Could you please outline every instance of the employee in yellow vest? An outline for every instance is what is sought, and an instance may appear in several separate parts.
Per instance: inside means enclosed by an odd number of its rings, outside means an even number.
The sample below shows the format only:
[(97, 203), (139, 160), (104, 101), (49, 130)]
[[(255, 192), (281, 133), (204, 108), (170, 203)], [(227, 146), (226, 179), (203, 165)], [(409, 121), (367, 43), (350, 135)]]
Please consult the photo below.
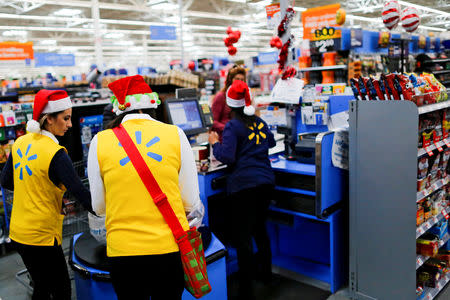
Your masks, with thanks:
[(61, 245), (62, 239), (63, 209), (62, 198), (66, 189), (73, 193), (86, 209), (91, 211), (90, 192), (85, 188), (76, 174), (65, 148), (61, 146), (55, 136), (63, 136), (71, 126), (72, 103), (66, 92), (61, 90), (41, 90), (36, 94), (34, 102), (33, 117), (27, 124), (27, 134), (17, 139), (12, 148), (11, 153), (1, 175), (1, 181), (2, 187), (14, 191), (14, 195), (10, 227), (10, 239), (21, 256), (34, 284), (32, 300), (39, 299), (45, 300), (54, 299), (71, 299), (71, 285), (64, 255)]
[[(91, 142), (88, 160), (88, 175), (91, 189), (93, 210), (99, 215), (106, 214), (107, 246), (107, 255), (110, 259), (112, 283), (119, 299), (140, 299), (165, 300), (180, 299), (184, 288), (184, 277), (179, 250), (171, 231), (140, 178), (126, 153), (111, 129), (98, 133)], [(200, 227), (204, 213), (204, 207), (200, 200), (196, 165), (191, 147), (183, 131), (177, 126), (161, 123), (150, 116), (160, 103), (158, 97), (145, 82), (142, 76), (137, 75), (123, 78), (113, 82), (108, 86), (114, 94), (112, 100), (114, 111), (118, 116), (111, 124), (112, 128), (122, 125), (135, 143), (162, 190), (167, 196), (170, 204), (184, 229), (195, 226)]]

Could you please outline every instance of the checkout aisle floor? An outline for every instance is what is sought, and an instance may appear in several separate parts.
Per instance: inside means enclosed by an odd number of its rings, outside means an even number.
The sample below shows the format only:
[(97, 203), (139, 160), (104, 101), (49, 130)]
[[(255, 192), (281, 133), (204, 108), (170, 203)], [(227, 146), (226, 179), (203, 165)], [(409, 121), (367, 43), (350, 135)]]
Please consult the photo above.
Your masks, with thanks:
[[(269, 286), (264, 286), (261, 284), (255, 283), (257, 299), (266, 300), (345, 300), (348, 298), (338, 295), (332, 295), (328, 292), (275, 274), (276, 280)], [(24, 268), (21, 258), (17, 253), (10, 253), (0, 257), (0, 300), (27, 300), (31, 299), (26, 290), (21, 284), (16, 281), (15, 274)], [(237, 286), (235, 276), (231, 276), (228, 281), (228, 288), (229, 300), (236, 300)], [(445, 291), (436, 299), (440, 300), (446, 300), (450, 299), (450, 287), (447, 287)], [(72, 280), (73, 290), (75, 290), (74, 283)]]

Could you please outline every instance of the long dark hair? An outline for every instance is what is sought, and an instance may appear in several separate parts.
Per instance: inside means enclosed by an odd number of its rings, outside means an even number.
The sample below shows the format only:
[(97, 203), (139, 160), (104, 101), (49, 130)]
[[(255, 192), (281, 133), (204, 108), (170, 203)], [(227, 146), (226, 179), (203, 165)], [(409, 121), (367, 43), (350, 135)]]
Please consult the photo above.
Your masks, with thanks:
[(256, 117), (255, 115), (249, 116), (244, 113), (244, 107), (234, 108), (235, 107), (231, 108), (231, 117), (234, 119), (240, 120), (242, 122), (248, 127), (254, 125), (252, 124), (256, 122)]
[(244, 83), (246, 80), (246, 71), (244, 68), (237, 66), (233, 66), (228, 72), (224, 87), (221, 91), (224, 93), (226, 93), (226, 92), (231, 85), (235, 76), (239, 74), (242, 74), (244, 77)]
[(155, 118), (156, 114), (155, 109), (151, 108), (146, 108), (148, 109), (138, 109), (130, 111), (123, 113), (118, 116), (115, 117), (112, 121), (107, 124), (105, 129), (111, 129), (119, 126), (122, 122), (125, 116), (131, 114), (137, 114), (141, 113), (150, 115), (153, 118)]

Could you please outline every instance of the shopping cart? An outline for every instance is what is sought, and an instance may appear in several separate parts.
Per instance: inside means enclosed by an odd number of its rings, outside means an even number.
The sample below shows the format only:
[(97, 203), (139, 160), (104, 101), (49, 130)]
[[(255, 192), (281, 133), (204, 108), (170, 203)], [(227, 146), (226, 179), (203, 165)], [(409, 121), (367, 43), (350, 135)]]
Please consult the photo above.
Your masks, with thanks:
[[(75, 198), (70, 192), (66, 192), (63, 197), (63, 211), (65, 215), (63, 223), (63, 232), (62, 234), (63, 238), (62, 247), (67, 258), (70, 252), (70, 240), (75, 234), (89, 230), (88, 217), (88, 212), (77, 202)], [(10, 242), (9, 235), (9, 230), (11, 215), (13, 204), (13, 192), (2, 188), (2, 197), (5, 217), (7, 242)], [(77, 174), (85, 186), (88, 187), (87, 168), (87, 164), (86, 160), (73, 163), (74, 168)], [(26, 287), (31, 293), (33, 290), (32, 284), (28, 271), (25, 269), (16, 274), (16, 280)]]

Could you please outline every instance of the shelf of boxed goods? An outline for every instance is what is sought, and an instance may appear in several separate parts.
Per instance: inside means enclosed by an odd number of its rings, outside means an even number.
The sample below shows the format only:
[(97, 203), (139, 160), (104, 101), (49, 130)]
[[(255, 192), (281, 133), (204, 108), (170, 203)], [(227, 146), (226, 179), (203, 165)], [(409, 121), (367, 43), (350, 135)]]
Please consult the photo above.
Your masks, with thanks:
[(440, 213), (437, 215), (430, 218), (430, 219), (419, 226), (417, 227), (416, 232), (416, 239), (426, 232), (427, 231), (432, 227), (438, 223), (439, 221), (443, 219), (445, 214), (450, 214), (450, 207), (443, 209), (442, 213)]
[(438, 180), (431, 185), (428, 189), (425, 189), (419, 192), (417, 192), (417, 198), (416, 202), (418, 202), (425, 198), (434, 192), (438, 190), (450, 182), (450, 175), (449, 175), (444, 178), (439, 180)]
[[(421, 255), (418, 254), (416, 257), (416, 270), (426, 262), (430, 257)], [(439, 242), (439, 248), (443, 246), (450, 238), (450, 236), (448, 232)]]
[(432, 104), (422, 106), (418, 107), (419, 114), (423, 114), (439, 110), (449, 107), (450, 107), (450, 101), (442, 101), (444, 102), (440, 102)]
[(423, 292), (425, 296), (421, 299), (427, 300), (431, 300), (435, 298), (441, 291), (446, 285), (450, 280), (450, 273), (448, 273), (440, 279), (437, 283), (435, 288), (427, 287), (424, 288), (424, 292)]

